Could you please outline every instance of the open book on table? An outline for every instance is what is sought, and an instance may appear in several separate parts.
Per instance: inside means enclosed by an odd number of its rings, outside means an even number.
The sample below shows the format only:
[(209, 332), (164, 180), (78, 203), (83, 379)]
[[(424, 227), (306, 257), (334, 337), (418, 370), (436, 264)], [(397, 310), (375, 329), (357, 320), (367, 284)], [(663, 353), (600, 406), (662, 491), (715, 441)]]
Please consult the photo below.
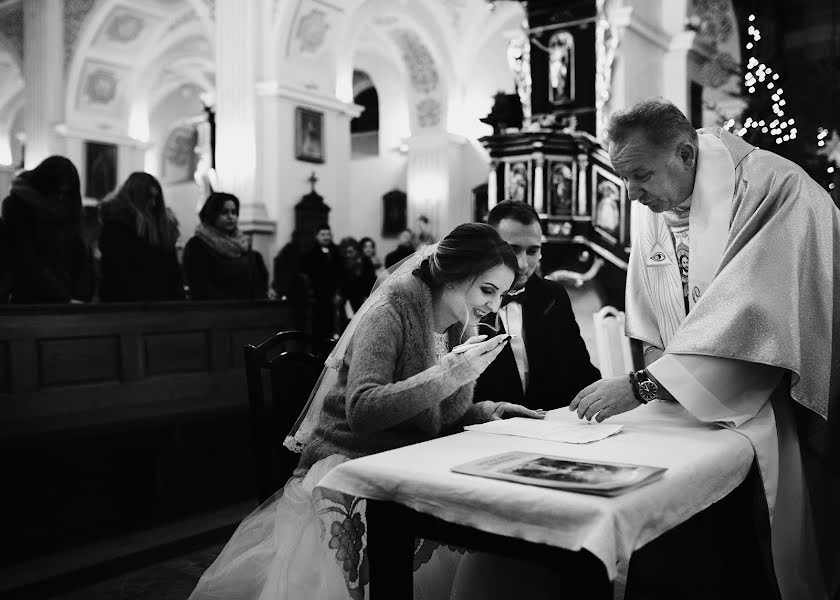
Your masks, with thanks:
[(614, 496), (657, 480), (662, 477), (666, 469), (659, 467), (609, 462), (588, 461), (541, 454), (515, 451), (486, 457), (451, 468), (453, 472), (526, 484), (597, 495)]

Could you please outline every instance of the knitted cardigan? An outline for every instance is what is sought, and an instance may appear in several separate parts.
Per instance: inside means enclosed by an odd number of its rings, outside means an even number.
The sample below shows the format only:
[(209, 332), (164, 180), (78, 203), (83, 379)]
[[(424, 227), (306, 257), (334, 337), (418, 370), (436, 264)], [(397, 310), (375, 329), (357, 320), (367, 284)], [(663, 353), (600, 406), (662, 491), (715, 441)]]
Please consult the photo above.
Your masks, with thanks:
[[(435, 354), (432, 295), (430, 287), (412, 274), (403, 274), (389, 282), (383, 298), (362, 317), (347, 349), (344, 361), (339, 368), (338, 383), (326, 396), (318, 425), (303, 452), (296, 475), (302, 475), (317, 461), (334, 454), (355, 458), (427, 440), (455, 430), (463, 424), (488, 420), (489, 403), (472, 404), (474, 383), (479, 375), (461, 354), (446, 354), (438, 365)], [(475, 333), (457, 321), (448, 331), (450, 349)]]

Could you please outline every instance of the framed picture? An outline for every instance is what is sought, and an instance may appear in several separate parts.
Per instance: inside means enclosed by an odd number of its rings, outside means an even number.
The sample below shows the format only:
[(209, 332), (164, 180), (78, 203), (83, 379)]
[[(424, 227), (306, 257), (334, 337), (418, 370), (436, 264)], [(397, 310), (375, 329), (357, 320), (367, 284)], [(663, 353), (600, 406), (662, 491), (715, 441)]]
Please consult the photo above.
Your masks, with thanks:
[(87, 141), (85, 145), (85, 197), (101, 200), (116, 187), (117, 171), (117, 146), (113, 144), (91, 142)]
[(295, 117), (295, 152), (297, 160), (319, 163), (324, 163), (323, 113), (303, 108), (297, 106)]
[(577, 164), (575, 160), (555, 159), (547, 162), (548, 180), (548, 214), (559, 216), (572, 216), (576, 204), (577, 182)]
[(613, 244), (626, 243), (625, 225), (629, 216), (625, 189), (620, 179), (609, 171), (596, 164), (592, 169), (592, 193), (594, 200), (592, 210), (592, 220), (595, 230)]
[(407, 197), (406, 193), (400, 190), (393, 190), (383, 195), (383, 212), (382, 233), (383, 237), (394, 237), (407, 228)]
[(504, 180), (504, 199), (517, 201), (530, 202), (531, 184), (531, 162), (528, 160), (512, 160), (510, 161), (505, 161)]

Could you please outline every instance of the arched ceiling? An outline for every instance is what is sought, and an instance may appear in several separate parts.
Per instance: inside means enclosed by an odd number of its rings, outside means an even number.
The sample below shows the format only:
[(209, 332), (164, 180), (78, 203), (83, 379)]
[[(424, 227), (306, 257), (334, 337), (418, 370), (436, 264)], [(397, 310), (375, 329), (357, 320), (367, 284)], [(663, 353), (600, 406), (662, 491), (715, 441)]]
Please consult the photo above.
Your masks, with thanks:
[[(210, 91), (214, 89), (215, 77), (212, 21), (215, 3), (211, 0), (147, 0), (141, 3), (124, 0), (96, 0), (85, 15), (79, 27), (68, 68), (67, 121), (84, 126), (105, 122), (124, 128), (138, 105), (152, 109), (154, 104), (178, 86), (188, 84)], [(81, 1), (90, 4), (90, 0)]]

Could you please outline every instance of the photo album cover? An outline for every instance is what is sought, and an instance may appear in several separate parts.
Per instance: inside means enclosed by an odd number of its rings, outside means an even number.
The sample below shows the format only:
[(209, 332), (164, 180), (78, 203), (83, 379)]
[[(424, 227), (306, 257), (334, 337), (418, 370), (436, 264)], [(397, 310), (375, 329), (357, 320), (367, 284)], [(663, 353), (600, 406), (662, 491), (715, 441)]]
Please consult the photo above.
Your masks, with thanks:
[(597, 495), (613, 496), (650, 483), (662, 477), (666, 469), (659, 467), (607, 462), (587, 461), (548, 455), (516, 451), (490, 456), (451, 468), (453, 472), (526, 484)]

